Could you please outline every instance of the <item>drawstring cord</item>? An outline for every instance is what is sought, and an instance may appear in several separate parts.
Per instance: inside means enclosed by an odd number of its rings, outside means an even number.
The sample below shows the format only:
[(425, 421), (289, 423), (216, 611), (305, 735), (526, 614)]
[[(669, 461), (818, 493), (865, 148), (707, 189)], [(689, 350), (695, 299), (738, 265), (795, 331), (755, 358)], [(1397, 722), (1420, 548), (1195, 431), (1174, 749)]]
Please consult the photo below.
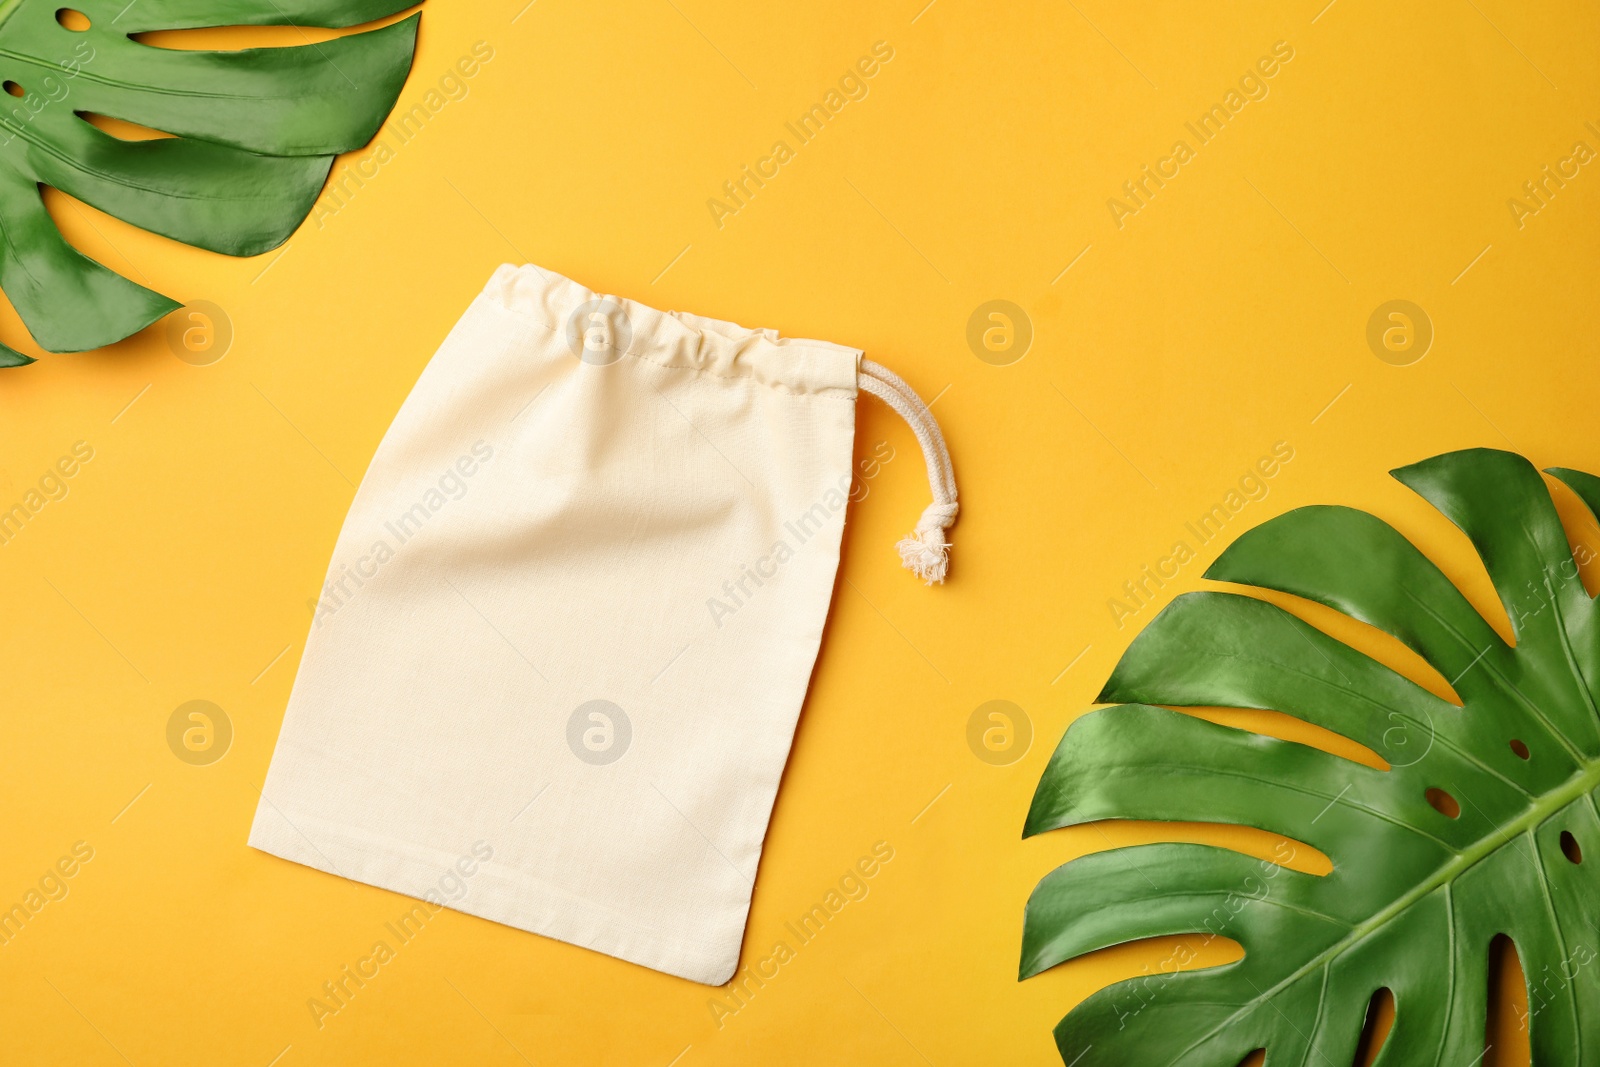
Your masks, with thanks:
[(947, 573), (949, 544), (944, 533), (954, 523), (958, 510), (956, 487), (950, 456), (941, 431), (930, 409), (907, 383), (887, 368), (870, 360), (862, 359), (858, 379), (859, 388), (885, 402), (907, 422), (916, 437), (926, 462), (933, 501), (923, 512), (913, 531), (897, 545), (903, 566), (930, 585), (944, 582)]

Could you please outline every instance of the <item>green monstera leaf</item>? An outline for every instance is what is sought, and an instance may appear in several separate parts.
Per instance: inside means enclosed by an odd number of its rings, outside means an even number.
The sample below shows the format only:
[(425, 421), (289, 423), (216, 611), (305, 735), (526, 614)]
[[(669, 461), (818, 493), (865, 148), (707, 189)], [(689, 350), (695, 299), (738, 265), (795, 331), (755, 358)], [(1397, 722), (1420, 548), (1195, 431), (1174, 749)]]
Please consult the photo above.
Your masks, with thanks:
[[(1490, 941), (1502, 933), (1513, 940), (1528, 978), (1531, 1062), (1544, 1067), (1600, 1064), (1600, 612), (1586, 589), (1545, 481), (1524, 458), (1500, 451), (1472, 450), (1443, 455), (1393, 472), (1470, 537), (1512, 622), (1516, 644), (1509, 646), (1430, 560), (1390, 526), (1366, 512), (1340, 507), (1302, 507), (1244, 534), (1209, 569), (1206, 577), (1278, 591), (1318, 602), (1395, 636), (1437, 669), (1463, 701), (1459, 708), (1273, 604), (1237, 593), (1197, 592), (1178, 597), (1132, 642), (1098, 700), (1132, 702), (1091, 712), (1072, 724), (1042, 775), (1024, 835), (1105, 819), (1216, 822), (1254, 827), (1308, 843), (1332, 858), (1332, 873), (1317, 877), (1210, 846), (1170, 843), (1117, 848), (1071, 861), (1043, 878), (1026, 906), (1021, 977), (1104, 947), (1158, 935), (1217, 934), (1243, 945), (1237, 962), (1118, 984), (1087, 998), (1054, 1031), (1063, 1060), (1074, 1065), (1231, 1067), (1263, 1047), (1268, 1067), (1351, 1065), (1369, 1005), (1382, 988), (1394, 997), (1395, 1020), (1376, 1063), (1470, 1066), (1484, 1056)], [(1287, 713), (1361, 743), (1386, 758), (1386, 770), (1153, 705), (1242, 707)], [(1549, 471), (1600, 513), (1600, 478), (1560, 469)]]
[[(143, 43), (132, 36), (147, 31), (242, 25), (351, 26), (396, 14), (417, 0), (131, 0), (0, 0), (0, 74), (9, 95), (0, 98), (0, 284), (40, 347), (53, 352), (82, 351), (119, 341), (181, 305), (127, 279), (73, 249), (60, 234), (41, 200), (41, 186), (51, 186), (139, 227), (198, 247), (235, 256), (256, 255), (282, 244), (309, 213), (338, 154), (367, 144), (387, 116), (411, 67), (419, 16), (321, 43), (230, 51), (176, 51)], [(96, 128), (86, 115), (106, 115), (175, 136), (127, 141)], [(33, 362), (29, 357), (0, 344), (0, 367)]]

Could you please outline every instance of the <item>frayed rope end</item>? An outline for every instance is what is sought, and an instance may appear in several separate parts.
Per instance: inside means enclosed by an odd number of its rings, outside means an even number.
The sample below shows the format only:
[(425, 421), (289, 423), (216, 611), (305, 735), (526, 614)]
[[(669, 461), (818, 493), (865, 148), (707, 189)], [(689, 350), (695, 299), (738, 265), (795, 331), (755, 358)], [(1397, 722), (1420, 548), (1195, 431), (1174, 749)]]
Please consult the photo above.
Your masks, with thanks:
[(948, 543), (944, 540), (942, 528), (915, 534), (899, 541), (897, 546), (903, 566), (930, 585), (944, 582), (948, 568)]
[(896, 545), (904, 566), (929, 585), (944, 583), (948, 570), (948, 551), (951, 545), (945, 538), (945, 529), (954, 522), (958, 505), (934, 503), (925, 510), (914, 531)]

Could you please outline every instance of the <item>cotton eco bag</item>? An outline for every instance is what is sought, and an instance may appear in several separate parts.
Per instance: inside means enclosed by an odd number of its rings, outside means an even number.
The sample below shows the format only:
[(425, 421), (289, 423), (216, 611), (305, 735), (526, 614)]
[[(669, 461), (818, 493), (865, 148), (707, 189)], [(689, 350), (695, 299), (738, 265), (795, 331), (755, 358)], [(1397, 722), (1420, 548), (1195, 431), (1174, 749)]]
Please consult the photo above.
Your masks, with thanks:
[(432, 358), (375, 454), (340, 533), (250, 836), (251, 846), (299, 863), (579, 945), (699, 982), (722, 985), (735, 971), (760, 851), (829, 608), (850, 492), (856, 397), (861, 389), (885, 399), (910, 422), (924, 449), (935, 499), (900, 549), (905, 564), (930, 583), (944, 579), (947, 528), (957, 513), (952, 469), (932, 415), (905, 383), (854, 350), (600, 296), (546, 270), (502, 265)]

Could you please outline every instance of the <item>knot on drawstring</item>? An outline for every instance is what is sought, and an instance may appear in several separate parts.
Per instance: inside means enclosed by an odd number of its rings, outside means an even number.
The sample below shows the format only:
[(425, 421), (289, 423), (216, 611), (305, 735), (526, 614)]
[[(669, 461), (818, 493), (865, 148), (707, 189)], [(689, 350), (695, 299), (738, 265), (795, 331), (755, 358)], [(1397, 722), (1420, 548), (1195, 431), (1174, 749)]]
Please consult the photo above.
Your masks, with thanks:
[(944, 532), (954, 521), (959, 508), (956, 503), (942, 504), (936, 502), (928, 506), (911, 534), (899, 541), (897, 546), (903, 566), (930, 585), (943, 582), (947, 574), (949, 542), (945, 539)]
[(947, 576), (949, 543), (944, 531), (954, 523), (958, 510), (952, 464), (941, 431), (930, 410), (911, 387), (891, 371), (879, 364), (863, 358), (858, 377), (859, 388), (882, 400), (897, 412), (913, 430), (924, 456), (934, 500), (924, 511), (913, 532), (897, 544), (903, 566), (930, 585), (943, 582)]

